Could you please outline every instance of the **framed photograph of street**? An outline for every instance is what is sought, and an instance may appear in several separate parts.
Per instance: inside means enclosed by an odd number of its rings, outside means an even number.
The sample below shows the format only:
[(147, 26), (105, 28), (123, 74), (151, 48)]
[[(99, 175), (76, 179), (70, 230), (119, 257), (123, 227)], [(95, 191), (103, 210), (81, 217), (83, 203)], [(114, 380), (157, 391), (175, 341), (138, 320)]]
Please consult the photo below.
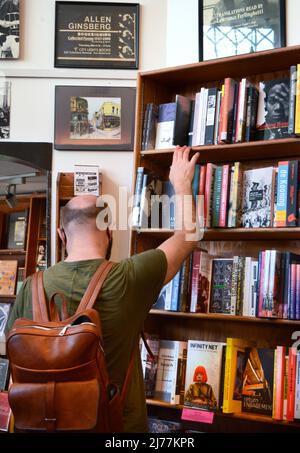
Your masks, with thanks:
[(199, 61), (204, 61), (219, 58), (268, 50), (286, 46), (286, 41), (285, 0), (199, 0)]
[(20, 25), (20, 21), (19, 0), (0, 0), (0, 60), (7, 59), (18, 59), (19, 57)]
[(76, 86), (56, 86), (55, 91), (55, 149), (61, 150), (133, 151), (134, 141), (135, 99), (136, 89), (132, 87)]
[(55, 30), (55, 67), (72, 68), (134, 69), (139, 69), (139, 3), (115, 3), (76, 1), (56, 1)]

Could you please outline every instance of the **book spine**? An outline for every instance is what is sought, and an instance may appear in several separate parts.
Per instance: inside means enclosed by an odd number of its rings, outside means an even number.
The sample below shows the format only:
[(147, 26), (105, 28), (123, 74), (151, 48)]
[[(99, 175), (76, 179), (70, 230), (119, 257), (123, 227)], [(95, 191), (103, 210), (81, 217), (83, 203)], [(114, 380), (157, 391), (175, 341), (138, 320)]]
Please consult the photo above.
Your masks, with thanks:
[(291, 264), (290, 265), (290, 289), (289, 294), (290, 292), (289, 307), (289, 319), (293, 320), (296, 319), (296, 268), (297, 264), (293, 263)]
[(290, 290), (289, 292), (290, 284), (290, 253), (288, 252), (284, 252), (283, 265), (284, 269), (283, 274), (284, 281), (283, 296), (283, 319), (288, 319), (289, 315), (289, 304)]
[(287, 160), (283, 162), (279, 162), (278, 165), (277, 189), (276, 203), (276, 207), (275, 226), (278, 227), (286, 227), (287, 211), (287, 201), (289, 173), (289, 164)]
[(232, 220), (231, 227), (235, 228), (239, 225), (240, 221), (241, 202), (242, 190), (242, 175), (241, 166), (240, 162), (235, 162), (234, 167), (234, 185), (233, 192), (232, 213)]
[(201, 123), (202, 102), (203, 98), (203, 92), (204, 88), (201, 88), (200, 92), (196, 93), (195, 102), (194, 114), (193, 131), (192, 146), (196, 146), (200, 145), (200, 141)]
[(213, 191), (215, 176), (216, 165), (209, 163), (207, 165), (207, 172), (205, 186), (204, 212), (205, 220), (204, 218), (204, 223), (207, 228), (211, 228), (212, 218), (213, 194)]
[(254, 137), (256, 126), (257, 119), (258, 99), (258, 91), (256, 87), (252, 85), (250, 85), (248, 89), (247, 100), (246, 126), (245, 131), (245, 141), (249, 142), (250, 141), (254, 139)]
[(258, 317), (262, 316), (263, 308), (263, 288), (264, 284), (265, 264), (265, 256), (266, 252), (265, 251), (261, 251), (259, 257), (259, 270), (260, 268), (258, 284), (259, 282), (258, 289), (259, 287), (258, 294), (258, 306), (257, 315)]
[(228, 413), (232, 412), (230, 408), (231, 393), (230, 391), (231, 387), (230, 383), (231, 373), (232, 361), (233, 347), (231, 339), (227, 339), (226, 352), (225, 364), (224, 383), (223, 404), (223, 413)]
[(298, 160), (293, 160), (288, 163), (289, 167), (288, 172), (288, 185), (287, 208), (287, 226), (297, 226), (298, 221), (297, 220), (298, 213), (297, 212), (297, 207), (298, 185)]
[(300, 320), (300, 264), (296, 264), (296, 285), (295, 310), (295, 318), (296, 320)]
[(240, 142), (244, 141), (245, 135), (246, 110), (247, 104), (247, 79), (243, 78), (240, 83), (239, 92), (239, 102), (238, 111), (237, 126), (236, 142)]
[(148, 118), (149, 114), (150, 104), (147, 104), (145, 109), (144, 116), (143, 124), (142, 135), (142, 140), (141, 149), (144, 150), (145, 150), (146, 132), (147, 132)]
[(233, 205), (234, 185), (234, 165), (230, 166), (229, 186), (228, 211), (228, 216), (227, 223), (227, 227), (231, 227), (232, 226), (233, 210)]
[(200, 145), (204, 145), (205, 135), (206, 124), (207, 106), (208, 90), (209, 89), (205, 88), (203, 93), (202, 106), (201, 116), (200, 131)]
[(213, 144), (218, 144), (219, 129), (220, 119), (220, 114), (221, 102), (222, 94), (221, 90), (218, 90), (217, 95), (217, 102), (216, 109), (215, 122), (214, 135), (214, 139)]
[(231, 283), (231, 303), (230, 314), (235, 316), (236, 312), (237, 294), (237, 283), (238, 271), (239, 257), (234, 255), (233, 260), (232, 278)]
[(290, 87), (289, 102), (289, 106), (288, 127), (288, 132), (290, 135), (294, 135), (295, 131), (295, 115), (296, 97), (297, 75), (297, 66), (293, 64), (290, 68)]
[(225, 78), (224, 85), (224, 97), (223, 101), (224, 107), (222, 105), (222, 117), (220, 127), (220, 142), (230, 142), (232, 138), (233, 117), (235, 88), (235, 81), (229, 77)]
[(214, 187), (213, 196), (212, 217), (212, 227), (219, 227), (220, 211), (221, 198), (222, 180), (222, 166), (217, 166), (215, 173)]
[(289, 421), (294, 421), (295, 397), (296, 372), (297, 358), (297, 349), (292, 347), (290, 349), (289, 347), (288, 369), (288, 378), (287, 401), (287, 420)]
[(217, 94), (217, 88), (209, 88), (208, 90), (207, 109), (206, 121), (205, 134), (204, 144), (207, 145), (212, 145), (214, 142), (214, 132), (216, 125), (216, 116)]
[(178, 358), (177, 369), (176, 381), (175, 400), (175, 404), (184, 404), (184, 398), (185, 376), (186, 369), (187, 353), (187, 343), (183, 341), (180, 341), (179, 344)]
[(181, 274), (180, 270), (179, 270), (173, 279), (172, 287), (171, 300), (170, 310), (173, 311), (177, 311), (178, 309), (179, 289), (180, 280)]
[(294, 418), (296, 419), (300, 419), (300, 354), (298, 350), (296, 360), (296, 373), (295, 392), (295, 401)]
[(285, 359), (285, 346), (277, 346), (275, 351), (274, 364), (274, 377), (273, 406), (273, 410), (272, 417), (276, 420), (283, 420), (283, 412), (284, 390), (284, 384), (285, 366), (286, 368)]
[(258, 274), (258, 261), (252, 261), (251, 264), (251, 296), (250, 309), (249, 316), (251, 317), (255, 317), (256, 315), (258, 296), (257, 290)]
[(241, 316), (242, 316), (243, 310), (243, 287), (245, 268), (245, 257), (239, 257), (238, 262), (237, 286), (237, 290), (236, 311), (236, 315)]
[(300, 134), (300, 64), (297, 64), (297, 73), (296, 92), (296, 96), (295, 115), (295, 134), (298, 135)]
[(132, 226), (137, 228), (139, 224), (140, 208), (141, 195), (143, 182), (144, 167), (138, 167), (137, 171), (135, 189), (132, 217)]
[(188, 146), (191, 147), (193, 142), (193, 127), (195, 111), (195, 101), (193, 100), (191, 100), (191, 108), (189, 124), (188, 139)]
[(193, 253), (193, 257), (191, 274), (191, 287), (190, 308), (190, 312), (196, 312), (197, 301), (198, 297), (199, 273), (200, 264), (201, 256), (201, 251), (196, 249)]
[(228, 204), (229, 182), (229, 170), (230, 166), (228, 164), (224, 164), (222, 168), (222, 183), (221, 192), (220, 207), (220, 211), (219, 226), (222, 227), (226, 227), (227, 223)]
[(275, 250), (271, 250), (270, 253), (270, 261), (269, 280), (268, 285), (266, 315), (268, 317), (276, 317), (276, 313), (274, 301), (275, 299), (275, 287), (276, 267), (276, 263), (278, 255), (278, 252)]

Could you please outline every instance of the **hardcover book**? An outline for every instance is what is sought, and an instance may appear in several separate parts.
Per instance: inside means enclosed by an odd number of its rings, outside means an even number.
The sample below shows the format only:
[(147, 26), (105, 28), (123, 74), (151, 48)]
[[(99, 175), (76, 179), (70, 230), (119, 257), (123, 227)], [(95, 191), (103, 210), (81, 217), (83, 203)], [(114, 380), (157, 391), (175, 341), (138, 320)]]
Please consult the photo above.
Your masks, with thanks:
[(7, 248), (12, 249), (25, 249), (26, 237), (27, 215), (27, 211), (22, 211), (20, 212), (16, 212), (9, 214), (8, 219), (8, 231), (7, 236), (8, 234)]
[(147, 343), (153, 355), (150, 354), (145, 345), (143, 340), (141, 338), (140, 347), (141, 358), (142, 364), (143, 374), (145, 386), (145, 393), (147, 398), (152, 398), (154, 395), (156, 379), (159, 349), (159, 339), (153, 336), (147, 338)]
[(6, 389), (6, 384), (8, 375), (9, 363), (8, 359), (2, 358), (0, 356), (0, 392), (1, 392)]
[(263, 168), (245, 170), (243, 174), (243, 196), (242, 205), (241, 226), (245, 228), (251, 228), (268, 227), (272, 226), (273, 220), (274, 198), (274, 183), (275, 173), (273, 167), (267, 167)]
[(198, 409), (212, 411), (216, 411), (220, 406), (220, 398), (223, 348), (226, 343), (219, 342), (215, 342), (188, 340), (188, 346), (186, 376), (184, 406), (191, 407)]
[(7, 321), (9, 316), (11, 305), (12, 304), (6, 303), (0, 303), (0, 337), (5, 334), (4, 333)]
[(188, 138), (189, 126), (191, 111), (191, 101), (188, 97), (177, 94), (175, 99), (176, 105), (176, 116), (175, 120), (173, 141), (172, 144), (176, 146), (178, 145), (181, 146), (188, 145)]
[(167, 402), (171, 404), (177, 404), (176, 392), (177, 374), (178, 370), (179, 360), (183, 355), (183, 351), (186, 347), (186, 342), (182, 341), (160, 340), (160, 345), (156, 380), (155, 393), (154, 395), (156, 399)]
[(288, 130), (289, 114), (290, 81), (289, 76), (288, 78), (277, 79), (273, 80), (260, 82), (259, 89), (258, 112), (255, 139), (258, 140), (285, 138), (289, 136)]
[(173, 148), (174, 130), (175, 126), (177, 105), (175, 101), (170, 103), (159, 104), (159, 110), (157, 127), (156, 136), (155, 148), (158, 149)]
[(4, 296), (14, 295), (16, 286), (17, 276), (18, 260), (0, 260), (0, 295), (6, 295)]
[(210, 299), (210, 313), (214, 313), (231, 314), (231, 289), (232, 281), (233, 263), (233, 259), (213, 259), (212, 262), (211, 292)]
[(261, 349), (253, 348), (248, 348), (246, 355), (246, 362), (243, 377), (242, 400), (242, 411), (247, 412), (258, 413), (263, 415), (272, 416), (273, 391), (274, 365), (274, 349), (269, 349), (265, 348)]

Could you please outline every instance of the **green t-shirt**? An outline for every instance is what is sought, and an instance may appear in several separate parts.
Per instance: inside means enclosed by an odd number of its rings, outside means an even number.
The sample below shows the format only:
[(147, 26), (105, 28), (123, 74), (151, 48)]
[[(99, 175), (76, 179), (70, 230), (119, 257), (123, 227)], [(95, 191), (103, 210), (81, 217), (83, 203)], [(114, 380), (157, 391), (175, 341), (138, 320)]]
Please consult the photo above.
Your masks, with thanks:
[[(158, 249), (147, 251), (117, 263), (109, 273), (94, 307), (99, 310), (103, 333), (104, 348), (106, 355), (106, 361), (110, 380), (122, 387), (127, 370), (133, 348), (137, 346), (137, 341), (144, 322), (151, 307), (156, 300), (163, 284), (167, 268), (167, 262), (164, 252)], [(48, 301), (52, 294), (57, 291), (63, 292), (67, 300), (69, 315), (74, 314), (92, 276), (103, 260), (99, 259), (94, 259), (85, 261), (71, 262), (60, 262), (44, 272), (44, 286)], [(131, 383), (128, 390), (124, 412), (124, 432), (147, 432), (147, 417), (144, 386), (140, 357), (137, 353)], [(7, 331), (11, 328), (16, 318), (23, 317), (32, 319), (31, 294), (31, 279), (29, 276), (25, 281), (16, 299), (7, 324)]]

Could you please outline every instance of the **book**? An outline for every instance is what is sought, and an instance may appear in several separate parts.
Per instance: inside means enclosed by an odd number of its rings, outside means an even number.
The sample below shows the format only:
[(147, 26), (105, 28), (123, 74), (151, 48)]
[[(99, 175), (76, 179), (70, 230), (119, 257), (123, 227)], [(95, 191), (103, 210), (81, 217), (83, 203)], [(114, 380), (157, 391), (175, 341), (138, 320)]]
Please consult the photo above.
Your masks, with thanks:
[(220, 406), (221, 375), (222, 369), (222, 359), (224, 343), (220, 342), (214, 342), (193, 340), (189, 340), (188, 345), (186, 373), (186, 380), (185, 389), (184, 406), (191, 407), (198, 409), (212, 411), (216, 411)]
[(294, 419), (295, 403), (296, 381), (297, 356), (297, 349), (293, 347), (289, 347), (288, 364), (288, 372), (287, 395), (287, 413), (286, 417), (288, 421), (293, 421)]
[(216, 88), (209, 88), (208, 90), (207, 109), (206, 121), (205, 132), (204, 144), (206, 145), (210, 145), (214, 144), (214, 133), (217, 121), (216, 115), (217, 105), (218, 89)]
[(266, 348), (256, 348), (255, 347), (247, 349), (245, 366), (243, 375), (242, 398), (242, 412), (250, 412), (270, 416), (272, 415), (273, 393), (274, 365), (274, 349)]
[(139, 203), (139, 211), (136, 215), (138, 219), (138, 227), (145, 228), (157, 228), (161, 227), (162, 219), (162, 209), (158, 201), (156, 201), (156, 197), (158, 197), (162, 194), (163, 182), (159, 179), (153, 173), (143, 174), (140, 201), (137, 200), (137, 207)]
[(172, 144), (176, 146), (178, 145), (181, 146), (188, 145), (188, 136), (190, 119), (191, 111), (191, 99), (185, 96), (177, 94), (175, 99), (176, 107), (176, 115), (175, 119), (173, 139)]
[(259, 96), (259, 91), (253, 84), (248, 87), (247, 99), (246, 118), (245, 137), (245, 141), (250, 141), (254, 140), (255, 136), (257, 119), (258, 102)]
[(158, 118), (158, 114), (159, 110), (158, 105), (151, 103), (146, 105), (149, 106), (146, 122), (147, 121), (144, 139), (144, 145), (143, 149), (146, 150), (150, 150), (155, 148), (156, 134)]
[(142, 366), (144, 380), (145, 386), (145, 394), (147, 398), (152, 398), (154, 395), (156, 379), (159, 349), (159, 338), (153, 336), (149, 336), (146, 340), (150, 350), (150, 352), (147, 348), (143, 340), (140, 340), (140, 350)]
[(190, 312), (207, 313), (209, 304), (209, 297), (211, 278), (211, 268), (212, 256), (207, 253), (207, 252), (199, 250), (195, 250), (193, 253), (191, 275), (191, 282), (190, 305)]
[(0, 392), (0, 431), (8, 432), (9, 428), (10, 419), (11, 415), (11, 411), (8, 399), (8, 393), (6, 392)]
[(274, 167), (264, 167), (266, 168), (261, 168), (245, 170), (243, 174), (243, 196), (242, 203), (241, 226), (245, 228), (249, 228), (268, 227), (272, 226), (274, 202), (274, 178), (275, 176)]
[(9, 303), (2, 303), (4, 302), (0, 303), (0, 336), (4, 335), (5, 328), (7, 323), (11, 307), (11, 304)]
[(140, 209), (142, 190), (143, 183), (144, 167), (138, 167), (137, 170), (135, 186), (134, 197), (132, 213), (132, 226), (134, 227), (138, 227), (140, 222)]
[(101, 192), (100, 188), (99, 167), (90, 165), (75, 165), (74, 170), (74, 196), (85, 195), (92, 195), (99, 196)]
[(285, 227), (287, 223), (287, 207), (288, 191), (289, 169), (289, 161), (279, 161), (278, 164), (278, 171), (276, 192), (277, 192), (276, 199), (276, 203), (275, 226), (277, 227)]
[(256, 140), (262, 140), (282, 138), (287, 138), (289, 135), (288, 131), (289, 113), (290, 81), (290, 77), (260, 82), (259, 87), (259, 91), (258, 110), (255, 137)]
[(4, 389), (5, 391), (8, 376), (9, 364), (9, 363), (8, 359), (0, 357), (0, 391), (1, 393)]
[(172, 421), (170, 420), (166, 420), (154, 417), (148, 417), (148, 427), (149, 433), (169, 433), (182, 432), (182, 424), (179, 422)]
[(289, 135), (294, 135), (295, 133), (295, 118), (296, 96), (297, 74), (297, 66), (293, 64), (290, 68), (290, 87), (289, 106), (288, 127), (288, 131)]
[(286, 360), (285, 356), (286, 352), (286, 348), (283, 346), (277, 346), (275, 350), (274, 359), (274, 369), (273, 392), (273, 398), (272, 417), (276, 420), (283, 420), (283, 415), (284, 393), (284, 384), (286, 364)]
[(212, 262), (211, 290), (210, 297), (210, 307), (209, 309), (210, 313), (214, 313), (231, 314), (231, 287), (232, 277), (233, 263), (233, 259), (223, 259), (213, 259)]
[(247, 359), (247, 348), (254, 346), (253, 342), (237, 338), (227, 338), (226, 347), (225, 372), (224, 377), (223, 413), (228, 413), (241, 412), (242, 403), (243, 375)]
[(8, 215), (7, 234), (7, 248), (12, 249), (25, 249), (26, 240), (27, 218), (28, 214), (27, 210), (23, 210), (25, 211), (14, 212)]
[(182, 357), (184, 348), (186, 348), (186, 342), (167, 340), (160, 340), (160, 344), (156, 380), (155, 391), (154, 395), (156, 399), (167, 402), (171, 404), (176, 404), (176, 391), (177, 371), (180, 357)]
[(0, 260), (0, 295), (4, 295), (6, 296), (15, 294), (16, 283), (17, 279), (17, 275), (18, 261), (16, 260)]
[(288, 182), (287, 205), (287, 215), (286, 213), (287, 218), (286, 222), (288, 227), (293, 226), (297, 226), (298, 220), (297, 204), (298, 188), (298, 166), (299, 164), (297, 160), (290, 160), (288, 163), (289, 168), (288, 175)]
[(174, 147), (173, 143), (174, 135), (174, 130), (175, 126), (177, 105), (175, 101), (170, 103), (159, 104), (158, 120), (157, 125), (156, 136), (155, 149), (161, 149), (170, 148)]

